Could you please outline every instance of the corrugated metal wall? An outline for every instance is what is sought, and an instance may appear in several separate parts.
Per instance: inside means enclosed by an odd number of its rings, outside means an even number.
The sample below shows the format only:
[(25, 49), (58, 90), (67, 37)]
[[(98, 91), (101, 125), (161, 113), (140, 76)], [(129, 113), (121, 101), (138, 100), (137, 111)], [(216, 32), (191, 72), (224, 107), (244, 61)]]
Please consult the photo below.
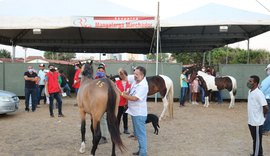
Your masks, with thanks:
[[(231, 64), (227, 65), (223, 64), (220, 64), (219, 67), (220, 75), (228, 75), (232, 76), (236, 79), (237, 83), (237, 88), (236, 99), (247, 99), (248, 93), (248, 89), (246, 85), (246, 84), (248, 80), (251, 75), (256, 75), (260, 77), (260, 82), (266, 77), (266, 73), (264, 69), (265, 69), (267, 65), (259, 64)], [(224, 90), (223, 89), (222, 94), (224, 99), (230, 99), (228, 91)]]
[(0, 90), (3, 90), (4, 88), (4, 63), (0, 63)]

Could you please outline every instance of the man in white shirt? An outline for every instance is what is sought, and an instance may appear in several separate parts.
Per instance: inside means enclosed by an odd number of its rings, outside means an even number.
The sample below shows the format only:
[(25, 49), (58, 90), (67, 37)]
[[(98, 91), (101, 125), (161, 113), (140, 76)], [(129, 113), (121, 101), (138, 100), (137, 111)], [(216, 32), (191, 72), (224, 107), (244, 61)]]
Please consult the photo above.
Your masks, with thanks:
[(253, 156), (263, 156), (262, 139), (262, 129), (265, 119), (266, 113), (267, 115), (268, 109), (267, 102), (264, 95), (260, 89), (259, 91), (258, 85), (260, 80), (258, 76), (254, 75), (251, 75), (247, 83), (247, 87), (250, 89), (248, 93), (248, 103), (247, 107), (248, 115), (248, 124), (249, 128), (253, 141), (253, 154), (250, 155)]
[[(39, 85), (38, 94), (37, 98), (38, 97), (37, 99), (38, 105), (40, 104), (41, 96), (43, 89), (45, 89), (45, 74), (46, 76), (45, 69), (45, 64), (39, 64), (39, 67), (40, 69), (38, 73), (39, 80), (38, 87)], [(46, 99), (44, 95), (44, 104), (46, 103)]]
[(121, 96), (126, 99), (128, 100), (128, 110), (125, 112), (131, 115), (134, 130), (134, 134), (137, 139), (138, 139), (139, 147), (139, 151), (132, 154), (134, 155), (147, 156), (147, 138), (146, 131), (145, 122), (147, 118), (147, 103), (148, 85), (147, 81), (145, 77), (146, 73), (146, 69), (142, 66), (138, 66), (134, 71), (134, 78), (135, 80), (131, 87), (129, 94), (123, 93), (125, 92), (121, 92)]

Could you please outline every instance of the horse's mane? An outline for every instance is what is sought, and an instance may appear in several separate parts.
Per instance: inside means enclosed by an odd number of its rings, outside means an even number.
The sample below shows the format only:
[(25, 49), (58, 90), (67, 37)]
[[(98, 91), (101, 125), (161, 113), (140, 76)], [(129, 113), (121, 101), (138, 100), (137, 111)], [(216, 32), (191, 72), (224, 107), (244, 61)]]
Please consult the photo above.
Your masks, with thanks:
[(90, 79), (93, 79), (93, 73), (92, 60), (89, 64), (88, 62), (83, 65), (82, 70), (82, 75)]

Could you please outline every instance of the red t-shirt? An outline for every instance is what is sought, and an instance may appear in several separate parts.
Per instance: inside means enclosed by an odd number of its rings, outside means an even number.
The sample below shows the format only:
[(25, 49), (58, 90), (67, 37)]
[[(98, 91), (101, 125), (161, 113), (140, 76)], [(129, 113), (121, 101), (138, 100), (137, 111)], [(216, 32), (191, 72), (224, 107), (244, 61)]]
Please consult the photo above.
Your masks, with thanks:
[(71, 86), (74, 88), (79, 88), (80, 87), (80, 83), (79, 74), (81, 73), (81, 69), (77, 69), (74, 76), (74, 83), (76, 80), (76, 83)]
[[(115, 82), (116, 85), (121, 92), (125, 92), (129, 90), (131, 86), (128, 82), (129, 81), (126, 81), (126, 85), (124, 87), (123, 82), (122, 80), (119, 80)], [(120, 99), (119, 106), (123, 106), (127, 105), (127, 100), (121, 96), (120, 95)]]
[(57, 72), (49, 72), (46, 74), (47, 78), (47, 83), (48, 83), (47, 85), (49, 94), (54, 93), (60, 92), (61, 90), (59, 85), (58, 78), (59, 76)]

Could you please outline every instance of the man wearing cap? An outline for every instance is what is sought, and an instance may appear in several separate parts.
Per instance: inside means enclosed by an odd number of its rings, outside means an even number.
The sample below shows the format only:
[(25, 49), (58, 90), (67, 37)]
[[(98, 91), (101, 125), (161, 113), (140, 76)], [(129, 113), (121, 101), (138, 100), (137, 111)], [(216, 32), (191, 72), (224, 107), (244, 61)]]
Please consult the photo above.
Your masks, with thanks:
[[(270, 107), (270, 64), (267, 64), (269, 65), (265, 68), (266, 74), (267, 72), (267, 77), (263, 80), (261, 84), (260, 89), (263, 93), (265, 96), (268, 106), (269, 109)], [(263, 130), (263, 135), (269, 135), (270, 133), (270, 111), (268, 111), (265, 122), (264, 123), (262, 130)]]
[(105, 66), (102, 62), (101, 64), (99, 64), (96, 74), (95, 79), (102, 78), (106, 77)]
[[(40, 104), (41, 96), (42, 92), (45, 87), (45, 74), (46, 76), (45, 69), (45, 64), (39, 64), (39, 67), (40, 69), (38, 73), (39, 81), (38, 85), (39, 89), (38, 90), (37, 101), (38, 105)], [(46, 104), (46, 100), (45, 96), (43, 96), (44, 100), (44, 104)]]

